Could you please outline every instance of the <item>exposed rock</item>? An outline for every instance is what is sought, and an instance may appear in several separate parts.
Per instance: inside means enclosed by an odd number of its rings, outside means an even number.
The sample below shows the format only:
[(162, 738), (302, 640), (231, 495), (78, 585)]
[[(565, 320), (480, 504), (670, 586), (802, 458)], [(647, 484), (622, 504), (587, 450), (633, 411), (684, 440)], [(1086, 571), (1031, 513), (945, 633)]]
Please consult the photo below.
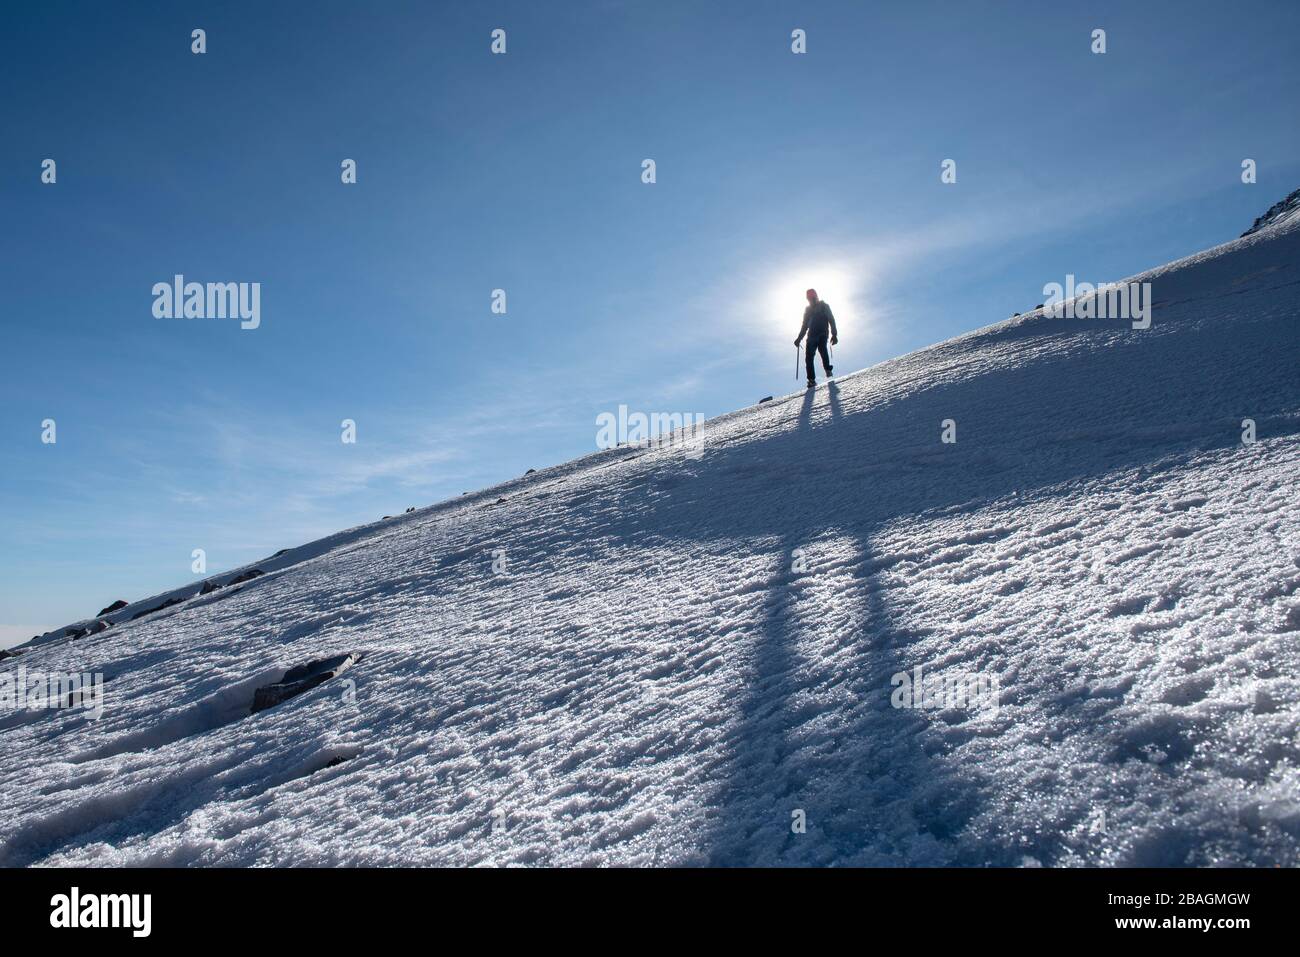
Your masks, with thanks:
[(224, 587), (223, 585), (215, 583), (213, 580), (206, 580), (203, 584), (199, 592), (200, 595), (205, 595)]
[(82, 628), (81, 629), (69, 627), (65, 631), (64, 633), (67, 638), (74, 641), (84, 636), (88, 633), (88, 629)]
[(87, 630), (87, 634), (96, 634), (105, 630), (111, 627), (111, 622), (101, 619), (93, 623)]
[(534, 468), (530, 468), (526, 471), (525, 475), (532, 474), (534, 474), (537, 470)]
[(1296, 189), (1282, 200), (1272, 206), (1261, 216), (1256, 219), (1250, 229), (1241, 234), (1242, 237), (1250, 235), (1269, 225), (1281, 219), (1288, 214), (1300, 208), (1300, 189)]
[(97, 617), (115, 612), (127, 606), (128, 601), (118, 599), (108, 606), (102, 609), (97, 613)]
[(279, 557), (284, 554), (290, 549), (287, 548), (283, 548), (274, 553), (271, 557), (275, 558)]
[(148, 615), (183, 602), (186, 599), (179, 597), (169, 599), (154, 607), (143, 610), (133, 615), (131, 621), (137, 620)]
[(253, 568), (237, 576), (225, 584), (231, 586), (244, 583), (265, 574), (260, 568)]
[(337, 676), (352, 666), (359, 656), (354, 652), (309, 662), (289, 669), (279, 682), (257, 688), (254, 694), (252, 713), (268, 709), (317, 686)]
[(405, 513), (411, 513), (415, 511), (415, 507), (409, 507), (405, 509)]
[(17, 649), (9, 650), (0, 649), (0, 660), (21, 655), (23, 652)]
[(760, 399), (758, 404), (762, 404), (773, 400), (773, 396), (769, 395)]

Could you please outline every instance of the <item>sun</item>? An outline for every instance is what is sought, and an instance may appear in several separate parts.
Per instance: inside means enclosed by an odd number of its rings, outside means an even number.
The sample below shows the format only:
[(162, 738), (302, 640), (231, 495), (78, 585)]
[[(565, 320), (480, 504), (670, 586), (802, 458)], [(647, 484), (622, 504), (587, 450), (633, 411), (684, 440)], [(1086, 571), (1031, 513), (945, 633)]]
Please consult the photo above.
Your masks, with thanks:
[(851, 322), (860, 311), (859, 301), (862, 290), (862, 278), (860, 274), (840, 264), (813, 264), (799, 268), (792, 268), (779, 274), (766, 291), (759, 307), (764, 321), (769, 327), (787, 332), (787, 338), (792, 342), (800, 327), (804, 309), (807, 305), (806, 290), (815, 288), (819, 298), (830, 305), (838, 323)]

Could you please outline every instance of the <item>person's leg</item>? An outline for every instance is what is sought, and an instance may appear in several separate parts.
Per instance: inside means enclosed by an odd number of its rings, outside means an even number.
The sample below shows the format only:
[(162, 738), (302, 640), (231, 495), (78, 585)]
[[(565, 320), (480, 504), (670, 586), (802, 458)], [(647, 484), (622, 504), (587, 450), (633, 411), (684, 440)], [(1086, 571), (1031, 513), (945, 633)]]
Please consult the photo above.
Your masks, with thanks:
[(828, 378), (831, 375), (832, 367), (829, 360), (827, 340), (823, 339), (818, 344), (818, 351), (821, 357), (822, 365)]
[(805, 355), (806, 377), (809, 382), (815, 381), (815, 374), (814, 359), (817, 346), (813, 341), (809, 340), (806, 344)]

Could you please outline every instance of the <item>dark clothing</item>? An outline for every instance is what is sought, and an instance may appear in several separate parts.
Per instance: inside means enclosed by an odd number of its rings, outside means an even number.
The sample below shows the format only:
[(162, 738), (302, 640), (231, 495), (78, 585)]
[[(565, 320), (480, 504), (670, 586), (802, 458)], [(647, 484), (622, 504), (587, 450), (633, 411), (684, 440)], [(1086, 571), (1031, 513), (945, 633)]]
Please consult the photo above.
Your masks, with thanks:
[(823, 301), (817, 300), (805, 309), (803, 324), (796, 340), (797, 345), (807, 334), (807, 343), (805, 357), (807, 377), (810, 383), (815, 381), (814, 360), (815, 354), (820, 353), (822, 364), (827, 376), (831, 376), (832, 368), (829, 359), (827, 346), (828, 332), (830, 337), (837, 338), (837, 332), (834, 318), (830, 307)]
[(810, 335), (806, 346), (805, 359), (807, 378), (810, 382), (815, 380), (814, 359), (816, 354), (820, 353), (822, 364), (828, 379), (832, 372), (832, 367), (829, 360), (826, 336), (824, 332), (818, 339)]
[(837, 332), (834, 318), (830, 308), (825, 302), (820, 300), (809, 305), (805, 310), (802, 328), (796, 341), (800, 340), (807, 334), (810, 342), (826, 338), (828, 329), (831, 336), (837, 338)]

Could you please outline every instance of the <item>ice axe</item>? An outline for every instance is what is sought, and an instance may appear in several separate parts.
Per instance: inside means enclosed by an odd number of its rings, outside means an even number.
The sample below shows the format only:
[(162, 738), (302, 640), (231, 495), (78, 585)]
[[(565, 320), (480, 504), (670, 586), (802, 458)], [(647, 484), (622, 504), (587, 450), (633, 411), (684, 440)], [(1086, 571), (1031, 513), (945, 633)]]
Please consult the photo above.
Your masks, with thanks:
[(799, 378), (799, 370), (802, 348), (797, 342), (795, 345), (796, 351), (796, 367), (795, 376), (796, 382)]

